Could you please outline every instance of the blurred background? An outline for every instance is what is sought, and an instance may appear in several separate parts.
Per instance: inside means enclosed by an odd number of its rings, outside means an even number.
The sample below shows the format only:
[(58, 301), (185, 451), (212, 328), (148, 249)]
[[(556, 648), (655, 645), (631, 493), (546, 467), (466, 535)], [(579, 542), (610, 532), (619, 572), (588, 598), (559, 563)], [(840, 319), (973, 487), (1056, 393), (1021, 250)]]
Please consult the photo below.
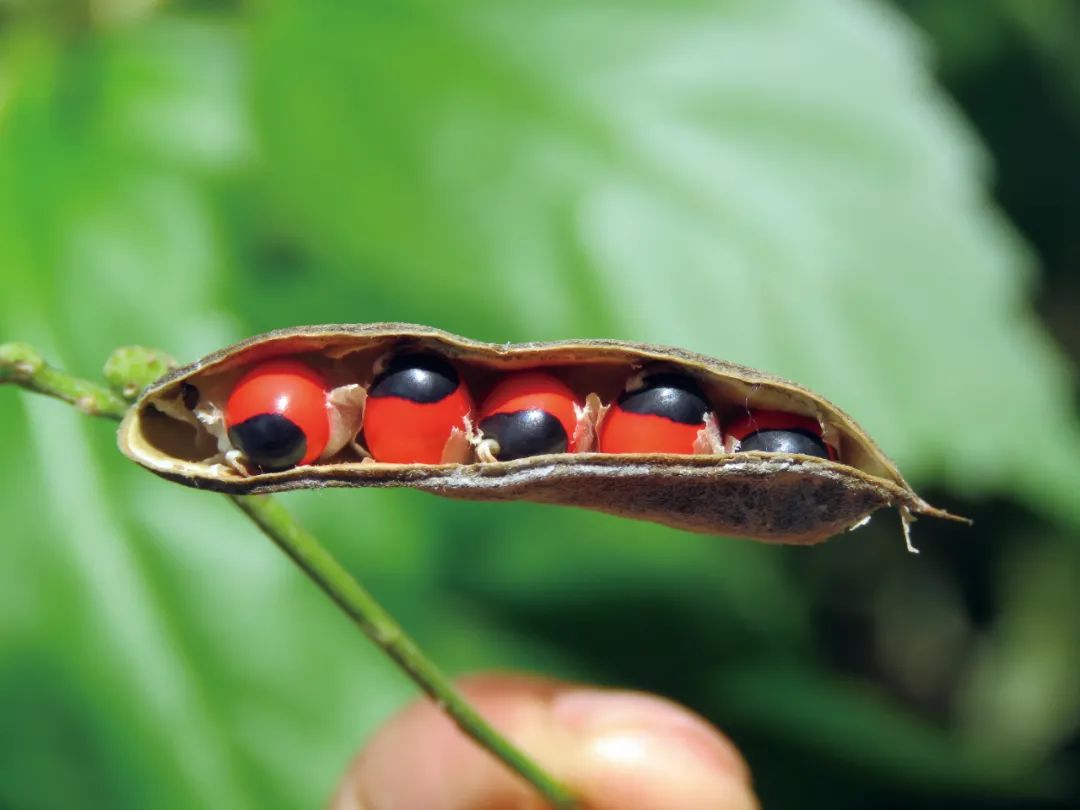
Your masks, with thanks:
[[(408, 491), (296, 493), (283, 498), (451, 672), (511, 667), (662, 693), (693, 707), (728, 732), (747, 754), (766, 807), (1066, 808), (1080, 801), (1080, 437), (1074, 368), (1080, 343), (1080, 8), (1071, 0), (714, 0), (519, 3), (203, 2), (8, 0), (0, 5), (0, 340), (30, 340), (63, 368), (94, 377), (112, 347), (141, 342), (188, 361), (247, 335), (290, 324), (398, 320), (427, 323), (491, 342), (600, 336), (668, 343), (773, 371), (820, 391), (856, 417), (930, 501), (975, 518), (975, 528), (922, 520), (913, 529), (920, 556), (908, 555), (894, 514), (814, 549), (771, 547), (555, 508), (455, 503)], [(168, 484), (127, 463), (115, 450), (113, 428), (54, 402), (0, 389), (0, 808), (292, 808), (320, 806), (355, 749), (416, 690), (223, 498)]]

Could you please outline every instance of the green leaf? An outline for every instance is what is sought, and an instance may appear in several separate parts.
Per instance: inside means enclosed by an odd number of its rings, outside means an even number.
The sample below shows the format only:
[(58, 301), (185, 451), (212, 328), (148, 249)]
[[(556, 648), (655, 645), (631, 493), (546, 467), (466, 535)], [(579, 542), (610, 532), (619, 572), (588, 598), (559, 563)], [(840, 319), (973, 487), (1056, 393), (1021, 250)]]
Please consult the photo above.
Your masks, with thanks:
[[(1077, 434), (1066, 367), (1026, 308), (1032, 272), (1023, 250), (986, 201), (986, 160), (929, 76), (920, 42), (876, 2), (633, 2), (618, 4), (375, 4), (296, 2), (213, 11), (179, 9), (109, 26), (91, 18), (15, 20), (0, 32), (0, 340), (29, 340), (70, 371), (93, 375), (114, 346), (138, 342), (188, 361), (248, 333), (299, 322), (413, 319), (496, 341), (593, 335), (668, 342), (783, 373), (819, 389), (850, 411), (918, 478), (974, 493), (1012, 493), (1044, 513), (1077, 522)], [(0, 391), (4, 540), (0, 545), (0, 690), (24, 709), (0, 751), (0, 801), (18, 806), (293, 807), (319, 804), (364, 736), (414, 691), (311, 586), (215, 495), (174, 488), (119, 459), (110, 428)], [(603, 659), (502, 615), (499, 609), (589, 608), (592, 588), (613, 606), (642, 593), (681, 599), (711, 641), (710, 610), (724, 604), (747, 642), (808, 657), (810, 615), (792, 557), (575, 512), (442, 503), (416, 493), (338, 492), (300, 495), (289, 502), (442, 659), (458, 670), (507, 663), (640, 685), (649, 678), (649, 645)], [(844, 743), (884, 770), (892, 720), (874, 712)], [(779, 737), (810, 726), (806, 694), (788, 688), (789, 713), (755, 714), (758, 727)], [(937, 785), (936, 738), (918, 729), (903, 737), (914, 775)], [(690, 703), (709, 703), (698, 672), (670, 673)], [(808, 693), (838, 708), (865, 705), (830, 685)], [(61, 773), (79, 790), (41, 784), (41, 774)], [(956, 790), (985, 786), (962, 768)]]

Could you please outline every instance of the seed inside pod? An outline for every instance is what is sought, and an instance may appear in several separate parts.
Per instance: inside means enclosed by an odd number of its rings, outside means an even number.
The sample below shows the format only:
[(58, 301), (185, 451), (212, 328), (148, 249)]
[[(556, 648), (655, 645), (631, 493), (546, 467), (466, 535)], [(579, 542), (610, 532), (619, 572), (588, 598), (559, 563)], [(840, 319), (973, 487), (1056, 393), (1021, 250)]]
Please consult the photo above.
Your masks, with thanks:
[(492, 441), (491, 452), (496, 459), (507, 461), (550, 453), (565, 453), (568, 448), (568, 435), (563, 426), (555, 416), (539, 407), (508, 413), (495, 413), (480, 422), (480, 429), (488, 441)]
[(741, 442), (740, 452), (761, 451), (779, 453), (790, 453), (829, 458), (829, 454), (825, 444), (819, 437), (805, 430), (763, 430), (754, 433)]
[(439, 464), (452, 433), (456, 429), (463, 431), (473, 406), (471, 397), (452, 364), (438, 355), (413, 353), (395, 356), (374, 381), (368, 392), (363, 423), (363, 436), (368, 449), (377, 462)]
[(574, 434), (577, 422), (577, 397), (571, 389), (553, 375), (536, 370), (513, 374), (499, 382), (488, 395), (480, 410), (478, 428), (483, 438), (479, 451), (482, 459), (488, 454), (495, 459), (506, 461), (549, 453), (575, 452)]
[(297, 361), (280, 359), (265, 362), (252, 368), (239, 379), (229, 395), (225, 410), (226, 429), (230, 440), (254, 466), (267, 471), (280, 471), (298, 464), (310, 464), (319, 456), (328, 441), (330, 429), (326, 385), (322, 377), (308, 365)]
[(692, 454), (699, 434), (704, 426), (706, 413), (711, 409), (702, 390), (691, 378), (674, 373), (657, 373), (645, 377), (640, 386), (621, 395), (605, 415), (599, 430), (599, 451), (606, 453), (657, 453)]
[(728, 426), (729, 445), (739, 452), (758, 451), (816, 456), (825, 459), (836, 459), (835, 449), (826, 444), (819, 424), (813, 420), (798, 415), (776, 411), (756, 410), (748, 413)]
[(245, 420), (239, 424), (229, 428), (228, 433), (231, 442), (259, 469), (267, 471), (282, 471), (294, 466), (304, 458), (308, 451), (308, 443), (304, 433), (299, 426), (281, 413), (260, 413)]

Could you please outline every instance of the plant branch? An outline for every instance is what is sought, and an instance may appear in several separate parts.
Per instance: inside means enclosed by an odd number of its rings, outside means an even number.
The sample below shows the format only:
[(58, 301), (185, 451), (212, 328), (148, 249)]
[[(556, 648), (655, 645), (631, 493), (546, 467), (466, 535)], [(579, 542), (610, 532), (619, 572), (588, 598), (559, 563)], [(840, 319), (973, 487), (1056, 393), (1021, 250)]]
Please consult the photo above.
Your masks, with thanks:
[[(407, 675), (445, 711), (464, 733), (535, 787), (556, 810), (573, 810), (578, 805), (567, 789), (487, 723), (454, 688), (451, 683), (385, 609), (360, 584), (311, 533), (305, 530), (274, 497), (265, 496), (227, 496), (359, 626)], [(169, 356), (136, 347), (119, 348), (105, 366), (112, 389), (67, 374), (48, 365), (38, 351), (23, 343), (0, 344), (0, 384), (9, 383), (68, 402), (87, 415), (119, 420), (144, 384), (166, 368)]]
[(48, 365), (38, 351), (24, 343), (0, 343), (0, 384), (12, 383), (31, 391), (60, 399), (74, 406), (84, 414), (118, 420), (122, 418), (129, 404), (120, 396), (104, 386), (68, 375)]
[(536, 787), (557, 809), (569, 810), (576, 805), (567, 790), (487, 723), (455, 689), (441, 672), (382, 606), (368, 593), (315, 538), (295, 521), (278, 501), (268, 496), (232, 496), (234, 503), (251, 518), (278, 547), (285, 553), (422, 689), (446, 712), (462, 731)]

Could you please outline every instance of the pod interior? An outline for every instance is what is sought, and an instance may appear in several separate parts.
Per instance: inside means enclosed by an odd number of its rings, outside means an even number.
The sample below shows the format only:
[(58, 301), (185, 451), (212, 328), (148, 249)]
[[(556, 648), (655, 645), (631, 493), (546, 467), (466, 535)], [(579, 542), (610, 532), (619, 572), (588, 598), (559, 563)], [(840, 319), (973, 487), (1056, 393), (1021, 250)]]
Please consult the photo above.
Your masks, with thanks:
[[(256, 364), (269, 359), (288, 358), (302, 362), (322, 373), (331, 389), (367, 388), (375, 377), (379, 363), (399, 352), (432, 352), (451, 361), (477, 405), (506, 374), (522, 370), (543, 370), (556, 376), (577, 393), (583, 403), (592, 396), (605, 407), (617, 399), (631, 379), (644, 372), (668, 371), (691, 377), (705, 393), (722, 434), (727, 425), (756, 409), (781, 411), (813, 419), (821, 426), (823, 440), (835, 449), (838, 462), (875, 476), (899, 482), (899, 475), (869, 439), (838, 409), (805, 389), (751, 370), (670, 350), (632, 347), (612, 342), (508, 345), (461, 344), (441, 335), (399, 337), (293, 336), (252, 345), (191, 366), (151, 389), (139, 404), (139, 436), (141, 451), (195, 465), (216, 465), (222, 461), (224, 405), (239, 377)], [(354, 435), (330, 455), (314, 463), (319, 466), (382, 464), (365, 453), (362, 423), (357, 423)], [(246, 471), (222, 464), (217, 474), (242, 478)], [(461, 457), (460, 463), (481, 463), (474, 454)], [(714, 444), (709, 453), (724, 454)]]

